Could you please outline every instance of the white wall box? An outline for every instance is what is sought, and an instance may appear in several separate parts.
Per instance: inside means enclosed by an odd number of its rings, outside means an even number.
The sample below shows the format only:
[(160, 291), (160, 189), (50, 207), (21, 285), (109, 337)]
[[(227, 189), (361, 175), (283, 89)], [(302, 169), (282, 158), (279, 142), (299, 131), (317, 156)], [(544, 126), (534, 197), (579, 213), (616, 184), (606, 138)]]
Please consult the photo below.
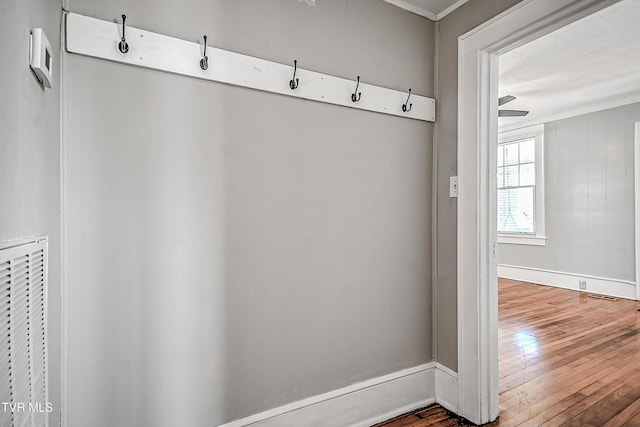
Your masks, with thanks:
[(208, 65), (204, 70), (200, 63), (204, 55), (204, 45), (127, 26), (125, 32), (128, 49), (124, 54), (118, 47), (122, 39), (122, 25), (72, 13), (66, 13), (66, 48), (69, 52), (162, 71), (316, 101), (425, 121), (435, 122), (435, 99), (409, 93), (410, 81), (405, 92), (364, 83), (367, 77), (362, 76), (357, 91), (362, 94), (359, 101), (354, 102), (351, 96), (357, 88), (356, 75), (350, 80), (303, 69), (298, 67), (296, 71), (298, 86), (293, 90), (289, 84), (294, 74), (294, 57), (290, 64), (282, 64), (207, 46)]
[(44, 32), (41, 28), (36, 28), (31, 31), (30, 44), (30, 66), (33, 70), (44, 87), (51, 88), (52, 86), (52, 62), (53, 64), (52, 50), (51, 46)]

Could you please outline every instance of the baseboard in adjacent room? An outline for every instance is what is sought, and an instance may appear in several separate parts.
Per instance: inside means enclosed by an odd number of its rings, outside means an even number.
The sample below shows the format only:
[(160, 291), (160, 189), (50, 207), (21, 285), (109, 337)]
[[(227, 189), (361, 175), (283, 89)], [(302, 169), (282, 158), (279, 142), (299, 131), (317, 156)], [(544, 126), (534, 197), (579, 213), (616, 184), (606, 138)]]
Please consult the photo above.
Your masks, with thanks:
[[(499, 264), (498, 267), (498, 276), (503, 278), (556, 287), (573, 290), (634, 300), (636, 299), (636, 284), (633, 282), (615, 279), (604, 278), (592, 276), (526, 267)], [(580, 281), (586, 282), (586, 289), (580, 289)]]
[[(365, 381), (285, 405), (238, 420), (227, 423), (219, 427), (240, 427), (249, 425), (263, 427), (298, 427), (312, 425), (367, 427), (425, 406), (435, 403), (436, 362), (425, 364)], [(443, 377), (442, 384), (448, 384), (449, 380)]]

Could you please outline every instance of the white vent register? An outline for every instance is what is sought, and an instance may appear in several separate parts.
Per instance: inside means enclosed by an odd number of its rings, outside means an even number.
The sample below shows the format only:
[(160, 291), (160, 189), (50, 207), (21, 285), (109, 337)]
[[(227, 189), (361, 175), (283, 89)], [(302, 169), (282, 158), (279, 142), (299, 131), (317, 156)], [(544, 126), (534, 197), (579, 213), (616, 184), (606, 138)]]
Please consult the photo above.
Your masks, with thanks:
[(52, 408), (48, 402), (47, 335), (47, 239), (0, 250), (0, 423), (1, 427), (28, 426), (35, 427), (48, 426), (48, 413)]

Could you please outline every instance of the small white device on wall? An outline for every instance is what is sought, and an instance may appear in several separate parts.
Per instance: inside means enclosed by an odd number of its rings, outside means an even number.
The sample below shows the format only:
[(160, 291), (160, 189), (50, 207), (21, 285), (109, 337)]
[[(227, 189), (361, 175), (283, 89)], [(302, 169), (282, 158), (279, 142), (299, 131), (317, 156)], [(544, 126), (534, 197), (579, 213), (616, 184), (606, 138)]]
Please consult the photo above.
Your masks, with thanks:
[(44, 32), (41, 28), (36, 28), (31, 31), (30, 48), (30, 66), (44, 87), (51, 88), (52, 86), (52, 65), (53, 59), (51, 46)]

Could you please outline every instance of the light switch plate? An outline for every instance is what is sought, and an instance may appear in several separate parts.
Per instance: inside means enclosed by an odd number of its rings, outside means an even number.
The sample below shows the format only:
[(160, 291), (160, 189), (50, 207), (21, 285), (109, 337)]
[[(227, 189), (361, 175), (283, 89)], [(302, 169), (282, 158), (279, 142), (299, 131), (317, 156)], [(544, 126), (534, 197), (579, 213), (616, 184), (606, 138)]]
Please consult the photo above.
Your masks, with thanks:
[(53, 79), (52, 78), (53, 52), (50, 44), (44, 32), (41, 28), (36, 28), (31, 31), (30, 46), (30, 66), (33, 70), (44, 87), (51, 88)]
[(451, 176), (450, 179), (450, 197), (458, 197), (458, 177), (456, 176)]

